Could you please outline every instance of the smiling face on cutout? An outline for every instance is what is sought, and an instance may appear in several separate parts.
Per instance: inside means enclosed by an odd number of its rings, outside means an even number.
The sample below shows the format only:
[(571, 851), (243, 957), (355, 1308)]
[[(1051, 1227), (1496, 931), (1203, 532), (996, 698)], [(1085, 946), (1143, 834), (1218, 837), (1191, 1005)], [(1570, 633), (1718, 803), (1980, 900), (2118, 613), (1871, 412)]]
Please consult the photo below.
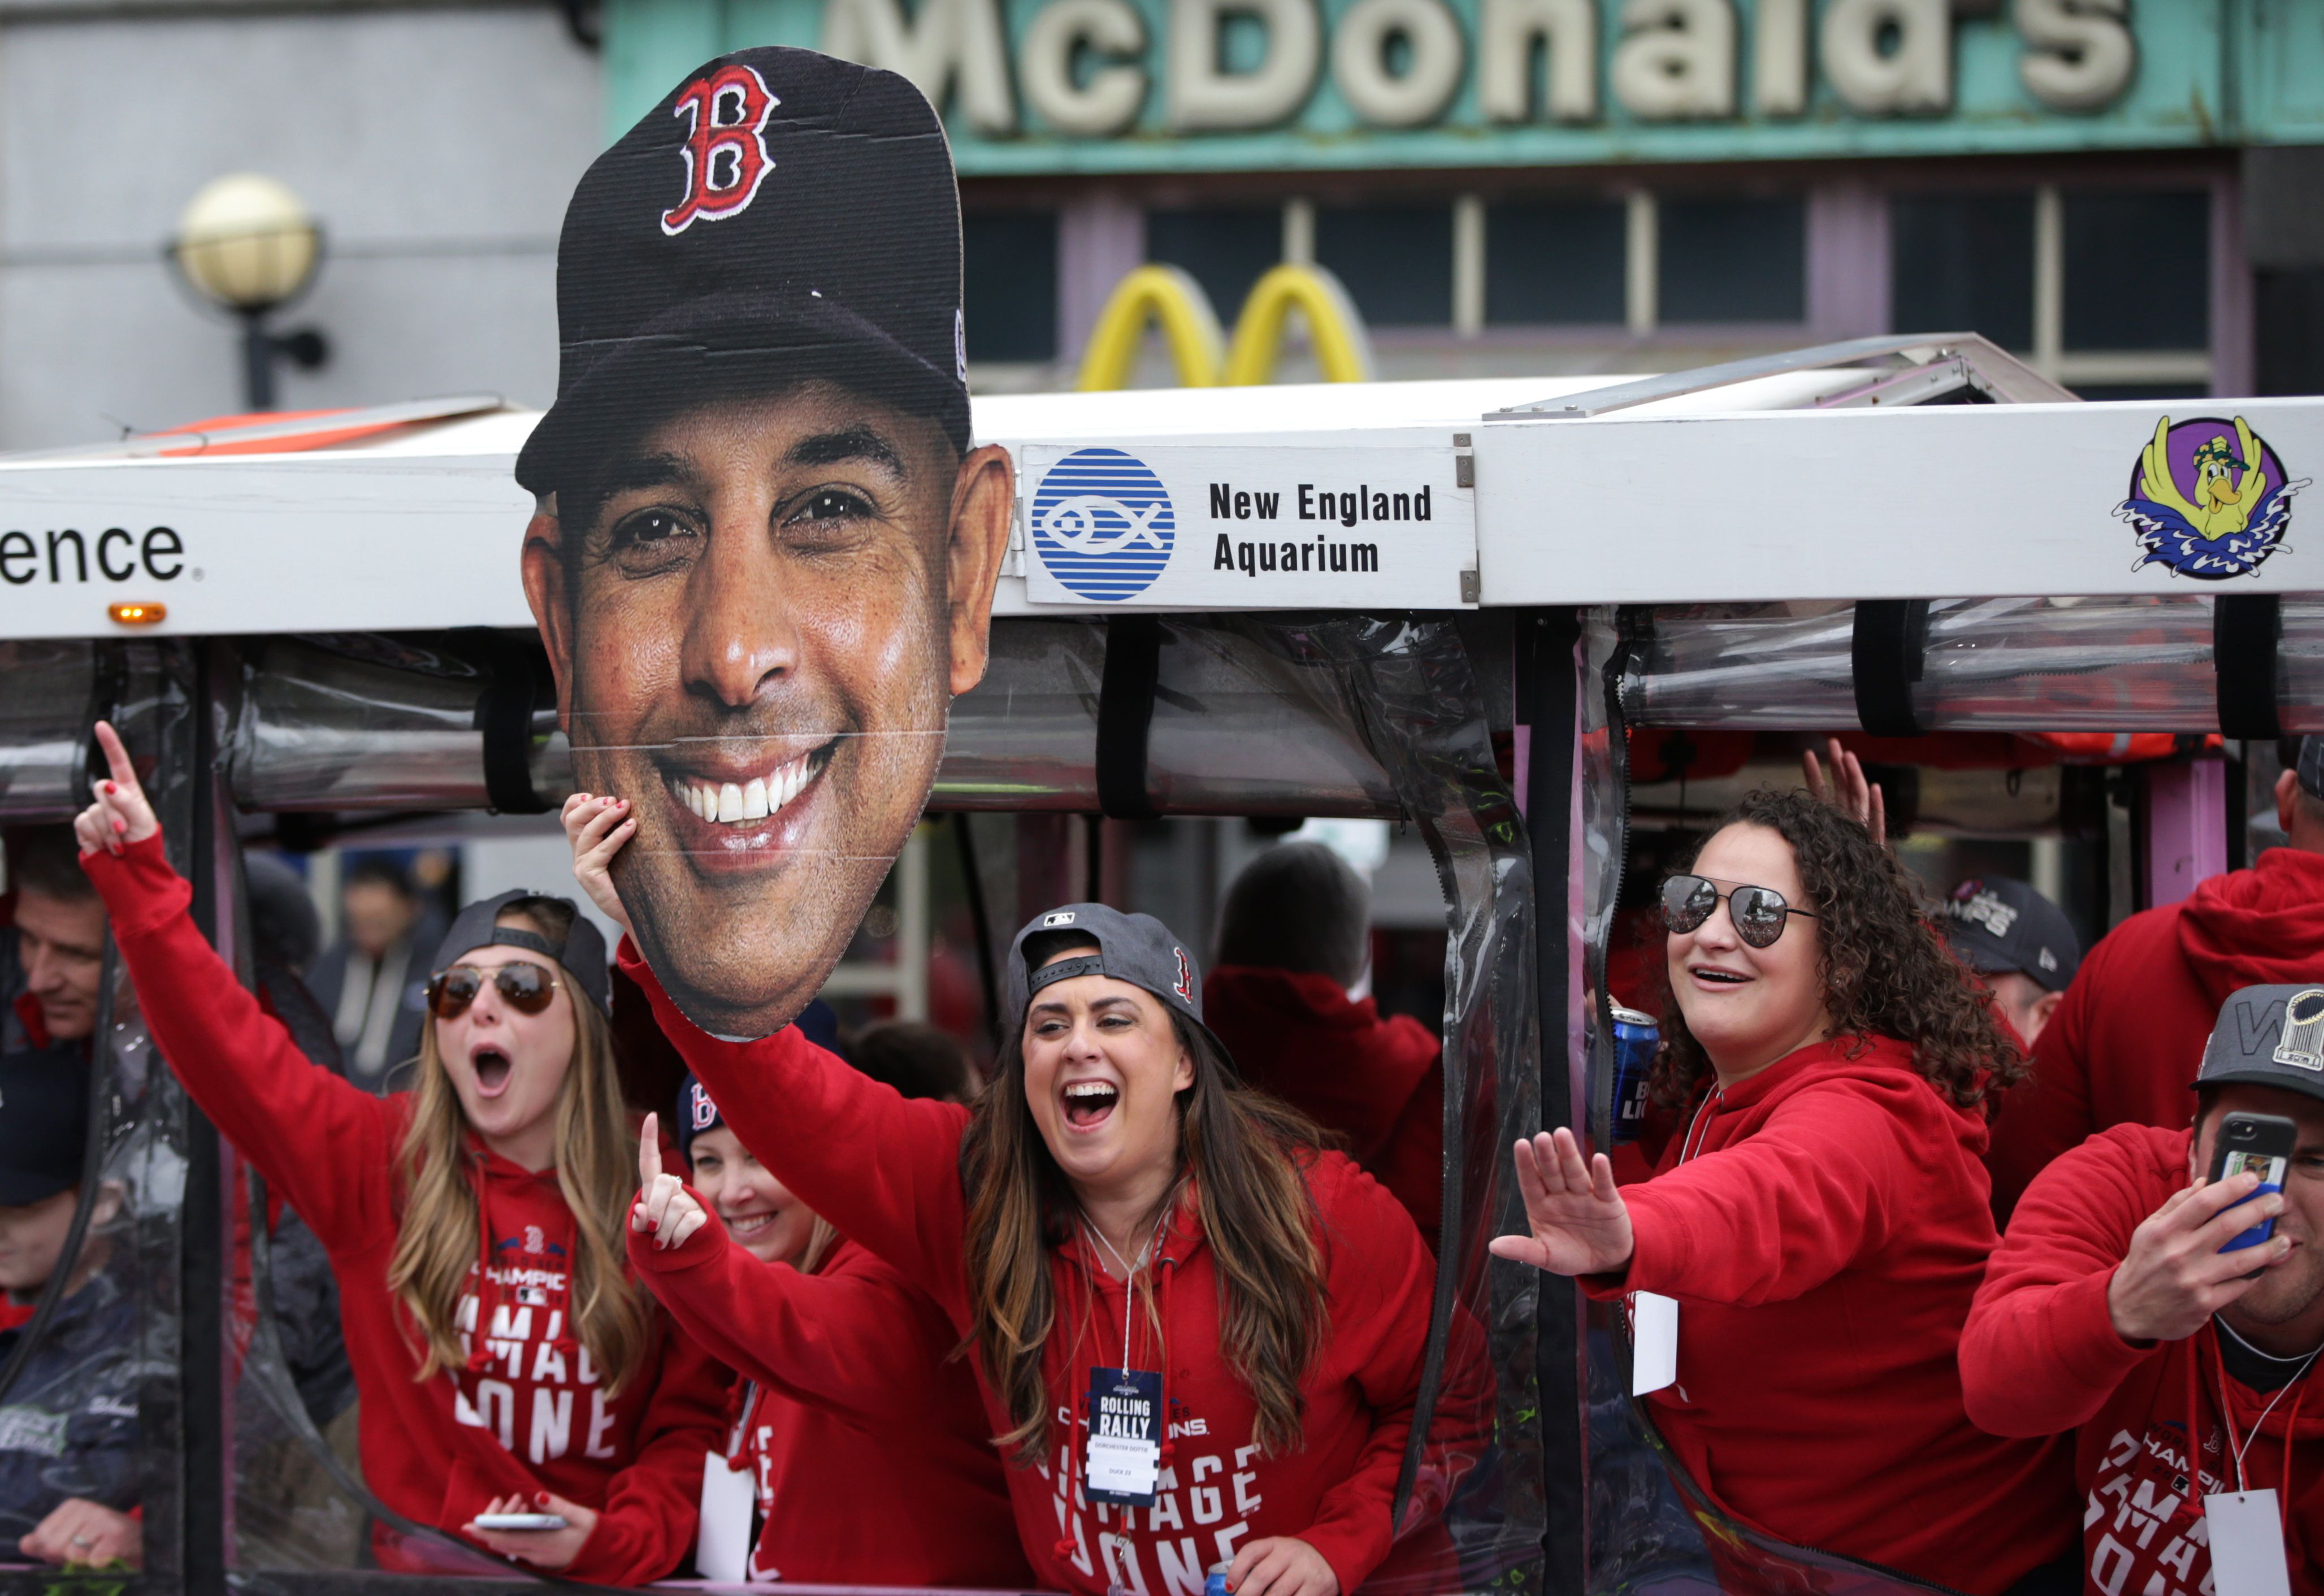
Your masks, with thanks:
[[(475, 948), (456, 962), (484, 976), (475, 997), (463, 1011), (449, 1019), (431, 1018), (438, 1056), (460, 1103), (466, 1121), (491, 1148), (531, 1167), (546, 1167), (553, 1138), (554, 1113), (574, 1060), (577, 1034), (573, 982), (553, 960), (526, 949), (503, 945)], [(548, 1007), (537, 1015), (523, 1014), (503, 998), (491, 976), (507, 964), (528, 964), (543, 967), (557, 983)], [(495, 923), (540, 934), (540, 928), (521, 916), (508, 915)], [(541, 1149), (538, 1162), (526, 1151), (536, 1142)]]
[(689, 1149), (692, 1184), (704, 1201), (718, 1213), (732, 1240), (761, 1262), (798, 1264), (814, 1232), (816, 1215), (750, 1154), (724, 1123), (695, 1134)]
[[(1176, 1095), (1194, 1083), (1194, 1061), (1179, 1040), (1169, 1011), (1157, 998), (1130, 983), (1094, 973), (1058, 981), (1033, 993), (1022, 1038), (1025, 1089), (1029, 1110), (1053, 1158), (1077, 1189), (1091, 1192), (1131, 1188), (1157, 1171), (1176, 1168), (1180, 1131)], [(1098, 951), (1091, 944), (1056, 950), (1042, 965)]]
[[(1668, 934), (1666, 952), (1669, 981), (1688, 1029), (1705, 1050), (1723, 1084), (1730, 1084), (1830, 1033), (1821, 971), (1818, 921), (1798, 915), (1787, 915), (1782, 934), (1769, 947), (1751, 948), (1737, 933), (1724, 895), (1712, 914), (1692, 932)], [(1790, 844), (1775, 830), (1748, 822), (1728, 826), (1704, 842), (1691, 872), (1711, 881), (1722, 895), (1746, 884), (1773, 889), (1792, 907), (1812, 911)]]
[(652, 428), (609, 466), (598, 488), (535, 519), (523, 557), (527, 592), (549, 647), (580, 788), (632, 800), (639, 829), (613, 866), (647, 961), (681, 1010), (716, 1035), (761, 1037), (790, 1019), (823, 983), (917, 821), (941, 756), (949, 700), (982, 678), (993, 581), (1009, 531), (1010, 471), (1003, 449), (956, 454), (941, 426), (825, 382), (687, 410)]

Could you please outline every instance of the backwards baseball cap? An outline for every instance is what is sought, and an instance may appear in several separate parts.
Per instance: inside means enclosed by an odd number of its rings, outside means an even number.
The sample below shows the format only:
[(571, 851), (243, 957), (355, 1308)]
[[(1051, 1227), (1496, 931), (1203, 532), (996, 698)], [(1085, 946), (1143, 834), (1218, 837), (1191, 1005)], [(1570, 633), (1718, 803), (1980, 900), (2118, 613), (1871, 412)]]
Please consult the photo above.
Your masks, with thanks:
[(2324, 801), (2324, 736), (2311, 734), (2301, 738), (2296, 767), (2299, 785), (2310, 797)]
[(964, 453), (969, 435), (957, 188), (943, 126), (927, 100), (906, 78), (798, 49), (766, 46), (722, 56), (696, 69), (587, 169), (568, 204), (557, 257), (561, 374), (556, 400), (521, 450), (515, 477), (536, 494), (555, 490), (680, 406), (821, 378), (938, 422)]
[(610, 975), (604, 936), (593, 923), (576, 909), (566, 939), (560, 942), (525, 927), (503, 927), (494, 923), (503, 913), (534, 900), (546, 900), (574, 909), (571, 899), (523, 890), (514, 890), (466, 906), (456, 918), (438, 948), (430, 971), (442, 972), (470, 953), (487, 946), (506, 946), (526, 949), (555, 960), (601, 1012), (611, 1013)]
[(2022, 973), (2049, 992), (2061, 992), (2070, 982), (2080, 963), (2079, 939), (2061, 909), (2026, 882), (2011, 878), (1988, 877), (1964, 879), (1940, 906), (1940, 922), (1953, 950), (1971, 969), (1983, 973)]
[(2229, 1083), (2270, 1086), (2324, 1100), (2324, 983), (2317, 985), (2277, 984), (2246, 987), (2232, 993), (2223, 1005), (2205, 1050), (2195, 1085), (2200, 1088)]
[(88, 1131), (88, 1066), (69, 1045), (0, 1056), (0, 1206), (19, 1206), (40, 1202), (79, 1183)]
[[(1200, 972), (1183, 945), (1165, 924), (1152, 916), (1121, 911), (1102, 904), (1075, 902), (1037, 916), (1016, 934), (1007, 965), (1007, 1011), (1020, 1029), (1035, 993), (1057, 982), (1085, 974), (1102, 974), (1148, 991), (1201, 1032), (1231, 1070), (1231, 1054), (1203, 1020)], [(1046, 933), (1064, 933), (1096, 945), (1097, 951), (1066, 958), (1033, 970), (1025, 950), (1028, 939)]]

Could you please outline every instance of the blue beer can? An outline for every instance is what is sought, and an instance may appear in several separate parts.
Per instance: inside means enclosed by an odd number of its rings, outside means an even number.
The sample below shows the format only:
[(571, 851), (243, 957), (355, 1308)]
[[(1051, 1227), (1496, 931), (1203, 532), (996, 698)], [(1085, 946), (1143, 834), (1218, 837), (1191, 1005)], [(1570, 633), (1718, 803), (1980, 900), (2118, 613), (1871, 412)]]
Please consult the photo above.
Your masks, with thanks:
[(1614, 1093), (1612, 1139), (1617, 1145), (1637, 1139), (1646, 1113), (1648, 1074), (1659, 1044), (1658, 1024), (1655, 1017), (1615, 1004), (1611, 1013), (1616, 1075)]
[(1228, 1575), (1232, 1566), (1231, 1562), (1222, 1562), (1208, 1566), (1204, 1596), (1228, 1596)]

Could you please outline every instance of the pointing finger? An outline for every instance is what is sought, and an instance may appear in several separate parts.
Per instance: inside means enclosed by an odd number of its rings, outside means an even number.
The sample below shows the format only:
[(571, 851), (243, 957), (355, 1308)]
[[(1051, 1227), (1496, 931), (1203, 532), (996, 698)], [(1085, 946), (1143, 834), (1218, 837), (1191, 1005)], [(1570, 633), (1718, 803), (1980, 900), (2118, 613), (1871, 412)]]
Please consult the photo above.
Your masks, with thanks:
[(97, 742), (106, 757), (109, 771), (113, 780), (124, 788), (134, 789), (137, 787), (134, 769), (126, 750), (115, 730), (106, 721), (99, 720), (95, 728)]
[(663, 1172), (659, 1139), (658, 1114), (650, 1112), (645, 1116), (641, 1130), (639, 1157), (639, 1167), (641, 1187), (650, 1187)]

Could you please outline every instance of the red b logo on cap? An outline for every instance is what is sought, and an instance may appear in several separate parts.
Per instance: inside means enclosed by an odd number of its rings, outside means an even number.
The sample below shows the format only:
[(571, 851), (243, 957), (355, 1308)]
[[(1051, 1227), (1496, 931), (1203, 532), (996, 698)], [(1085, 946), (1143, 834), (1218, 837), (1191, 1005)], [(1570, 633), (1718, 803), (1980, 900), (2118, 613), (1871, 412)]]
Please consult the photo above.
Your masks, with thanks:
[(1189, 960), (1182, 947), (1174, 946), (1173, 950), (1177, 966), (1177, 977), (1173, 990), (1184, 1000), (1190, 1003), (1194, 1001), (1194, 978)]
[(771, 111), (779, 104), (752, 67), (730, 64), (687, 86), (680, 93), (672, 113), (688, 119), (689, 130), (683, 150), (689, 188), (681, 204), (661, 215), (660, 225), (666, 235), (675, 236), (697, 220), (725, 220), (746, 210), (773, 164), (761, 134)]

